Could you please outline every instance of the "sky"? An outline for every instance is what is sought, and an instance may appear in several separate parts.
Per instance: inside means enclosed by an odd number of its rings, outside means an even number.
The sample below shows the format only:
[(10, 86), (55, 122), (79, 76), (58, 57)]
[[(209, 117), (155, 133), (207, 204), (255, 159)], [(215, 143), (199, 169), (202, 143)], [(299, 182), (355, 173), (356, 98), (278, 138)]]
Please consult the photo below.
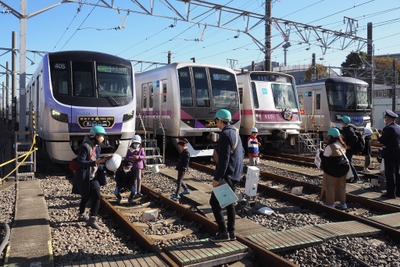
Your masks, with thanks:
[[(52, 52), (70, 50), (93, 50), (111, 54), (135, 61), (135, 71), (140, 72), (158, 66), (147, 62), (167, 63), (167, 53), (171, 52), (172, 62), (188, 62), (194, 57), (197, 62), (237, 68), (248, 66), (253, 62), (261, 62), (264, 58), (264, 54), (260, 47), (250, 36), (264, 44), (265, 36), (265, 28), (263, 22), (254, 27), (246, 34), (236, 30), (245, 28), (246, 22), (242, 17), (235, 20), (232, 13), (223, 13), (221, 21), (226, 29), (212, 27), (217, 24), (218, 13), (207, 8), (192, 6), (190, 17), (194, 22), (207, 23), (208, 26), (171, 19), (178, 16), (170, 10), (163, 0), (154, 0), (154, 16), (115, 10), (94, 6), (98, 3), (109, 3), (114, 2), (114, 6), (124, 9), (140, 10), (133, 1), (117, 0), (86, 0), (80, 5), (76, 3), (64, 3), (60, 0), (47, 0), (35, 1), (27, 0), (27, 13), (31, 15), (37, 11), (56, 4), (56, 7), (31, 17), (27, 21), (26, 50)], [(373, 22), (373, 33), (374, 55), (383, 55), (400, 52), (400, 0), (272, 0), (272, 17), (314, 26), (320, 26), (325, 29), (346, 32), (347, 25), (344, 17), (354, 19), (358, 25), (356, 35), (367, 39), (367, 23)], [(312, 53), (316, 53), (316, 63), (338, 68), (349, 53), (356, 50), (358, 46), (350, 46), (341, 51), (341, 41), (334, 41), (324, 55), (315, 40), (309, 45), (299, 41), (299, 38), (292, 29), (288, 40), (291, 44), (286, 55), (287, 66), (299, 66), (311, 64)], [(11, 53), (4, 49), (11, 49), (12, 33), (15, 30), (19, 49), (19, 30), (20, 26), (18, 18), (1, 5), (2, 2), (19, 12), (21, 3), (15, 0), (0, 0), (0, 86), (5, 79), (4, 75), (6, 62), (11, 66)], [(208, 0), (208, 2), (224, 5), (230, 8), (252, 12), (262, 16), (265, 12), (265, 0)], [(272, 30), (272, 61), (284, 64), (284, 54), (282, 46), (283, 37), (273, 25)], [(42, 55), (27, 52), (27, 75), (33, 73)], [(170, 0), (174, 8), (183, 13), (189, 5), (177, 0)], [(151, 0), (138, 0), (149, 11)], [(367, 46), (360, 50), (367, 53)]]

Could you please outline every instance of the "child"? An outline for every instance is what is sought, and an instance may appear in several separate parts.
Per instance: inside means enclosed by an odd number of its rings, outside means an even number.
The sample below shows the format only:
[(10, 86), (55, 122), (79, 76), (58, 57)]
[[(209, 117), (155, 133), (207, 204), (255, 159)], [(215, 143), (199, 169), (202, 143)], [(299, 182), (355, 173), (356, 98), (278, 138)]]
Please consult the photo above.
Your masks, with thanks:
[(141, 192), (142, 170), (144, 167), (144, 160), (146, 156), (144, 148), (141, 147), (141, 138), (139, 135), (135, 135), (132, 140), (132, 141), (131, 145), (126, 154), (125, 159), (131, 161), (133, 165), (132, 166), (132, 171), (134, 174), (135, 180), (136, 194), (137, 198), (142, 196)]
[(181, 185), (182, 186), (184, 190), (181, 194), (190, 194), (190, 191), (187, 186), (183, 181), (185, 174), (188, 169), (190, 160), (190, 154), (187, 149), (187, 146), (188, 140), (184, 138), (178, 141), (178, 147), (180, 151), (180, 153), (176, 169), (178, 172), (176, 193), (171, 196), (171, 200), (176, 200), (180, 198), (179, 192), (180, 190)]
[(134, 174), (131, 170), (133, 163), (127, 160), (123, 160), (120, 167), (117, 169), (115, 177), (116, 182), (116, 186), (114, 192), (117, 198), (117, 203), (121, 202), (122, 198), (120, 193), (122, 189), (126, 189), (131, 191), (128, 201), (131, 204), (133, 204), (133, 198), (135, 194), (135, 179)]
[(251, 135), (248, 138), (248, 149), (249, 165), (252, 166), (257, 166), (259, 163), (259, 146), (261, 145), (257, 138), (258, 130), (256, 127), (253, 127), (251, 131)]

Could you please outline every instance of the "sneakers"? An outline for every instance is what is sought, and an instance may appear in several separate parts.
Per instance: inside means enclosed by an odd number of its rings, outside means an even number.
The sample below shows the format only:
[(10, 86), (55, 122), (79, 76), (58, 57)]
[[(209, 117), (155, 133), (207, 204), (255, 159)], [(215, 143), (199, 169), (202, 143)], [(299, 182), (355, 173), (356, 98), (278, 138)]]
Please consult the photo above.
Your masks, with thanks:
[(116, 198), (117, 196), (117, 201), (116, 199), (117, 204), (120, 204), (122, 199), (121, 195), (117, 195)]
[(230, 241), (230, 237), (228, 233), (226, 232), (223, 233), (219, 232), (213, 237), (209, 238), (209, 241), (216, 243), (219, 242), (223, 242)]
[(89, 219), (89, 217), (84, 213), (81, 214), (80, 212), (78, 215), (78, 221), (82, 221), (87, 222)]
[(100, 226), (96, 223), (96, 218), (95, 216), (91, 216), (87, 222), (87, 226), (89, 226), (97, 230), (101, 230)]
[(346, 210), (348, 207), (346, 203), (340, 203), (337, 207), (337, 208), (342, 210)]
[(367, 168), (364, 168), (364, 172), (371, 172), (371, 170)]
[(234, 232), (230, 232), (228, 233), (229, 237), (230, 242), (231, 241), (235, 241), (236, 239), (236, 237)]
[(182, 194), (190, 194), (190, 190), (189, 189), (185, 189), (185, 190), (180, 193)]
[(394, 199), (397, 197), (393, 194), (391, 194), (385, 193), (381, 195), (382, 198), (393, 199)]
[(180, 196), (176, 194), (174, 194), (169, 198), (172, 200), (176, 200), (180, 199)]

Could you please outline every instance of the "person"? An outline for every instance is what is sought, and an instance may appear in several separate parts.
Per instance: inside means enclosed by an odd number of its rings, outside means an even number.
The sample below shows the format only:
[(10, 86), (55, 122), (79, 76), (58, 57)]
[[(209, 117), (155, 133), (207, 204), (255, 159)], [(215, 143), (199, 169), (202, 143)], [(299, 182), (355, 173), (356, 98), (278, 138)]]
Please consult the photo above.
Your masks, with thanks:
[[(225, 109), (221, 109), (216, 112), (215, 118), (217, 126), (221, 131), (219, 135), (219, 140), (217, 144), (216, 151), (218, 155), (218, 160), (215, 173), (212, 184), (213, 187), (216, 187), (223, 183), (226, 183), (234, 190), (240, 179), (243, 169), (243, 165), (244, 151), (241, 140), (237, 130), (230, 124), (232, 117), (230, 111)], [(215, 236), (208, 239), (213, 242), (219, 242), (235, 240), (235, 219), (236, 213), (234, 204), (231, 204), (226, 207), (227, 215), (227, 225), (226, 225), (221, 207), (214, 193), (212, 193), (210, 199), (210, 203), (214, 217), (218, 226), (218, 231)]]
[(386, 193), (382, 194), (382, 197), (389, 198), (393, 199), (400, 196), (400, 175), (399, 171), (400, 165), (400, 126), (394, 122), (398, 116), (396, 113), (390, 110), (386, 110), (384, 116), (384, 121), (386, 125), (380, 133), (378, 138), (379, 142), (383, 144), (382, 156), (384, 163), (384, 169), (386, 180)]
[(144, 160), (146, 156), (145, 150), (141, 146), (142, 139), (139, 135), (135, 135), (132, 140), (130, 147), (127, 152), (125, 158), (133, 163), (132, 168), (132, 172), (134, 173), (135, 181), (135, 190), (133, 193), (135, 198), (136, 197), (141, 197), (142, 195), (141, 191), (142, 175), (142, 171), (144, 167)]
[(364, 128), (363, 135), (363, 137), (365, 141), (365, 146), (362, 152), (363, 155), (365, 156), (364, 169), (365, 172), (369, 172), (371, 171), (367, 168), (370, 166), (371, 160), (371, 146), (372, 136), (372, 132), (371, 128)]
[(340, 201), (339, 208), (342, 209), (347, 209), (346, 198), (346, 175), (350, 167), (347, 159), (344, 157), (346, 149), (346, 145), (342, 139), (339, 130), (336, 128), (330, 128), (327, 133), (327, 136), (324, 141), (326, 145), (324, 149), (321, 148), (320, 159), (321, 157), (321, 167), (323, 171), (323, 179), (320, 198), (321, 200), (325, 199), (324, 204), (331, 207), (335, 207), (335, 201)]
[[(105, 136), (107, 134), (105, 130), (102, 126), (97, 125), (90, 128), (90, 134), (85, 136), (83, 142), (78, 149), (78, 155), (77, 159), (80, 167), (76, 174), (77, 186), (81, 195), (81, 200), (79, 206), (79, 215), (78, 219), (81, 221), (87, 221), (87, 225), (95, 229), (99, 230), (101, 229), (96, 222), (96, 217), (97, 217), (100, 205), (100, 184), (99, 182), (100, 176), (105, 176), (105, 170), (101, 164), (105, 163), (108, 158), (106, 157), (100, 157), (101, 149), (100, 145), (104, 142)], [(90, 213), (90, 218), (85, 213), (86, 204), (91, 200)]]
[(248, 149), (249, 165), (252, 166), (257, 166), (259, 163), (259, 146), (261, 145), (257, 138), (258, 130), (255, 126), (251, 130), (251, 134), (248, 138)]
[(116, 185), (115, 188), (114, 193), (117, 198), (117, 203), (120, 203), (122, 199), (121, 192), (121, 190), (126, 189), (130, 191), (130, 194), (128, 198), (128, 202), (131, 204), (134, 204), (133, 199), (136, 191), (135, 188), (135, 175), (131, 170), (133, 163), (130, 161), (126, 159), (122, 161), (121, 165), (117, 170), (115, 176)]
[(346, 157), (348, 158), (353, 175), (353, 178), (348, 182), (354, 183), (360, 180), (357, 171), (354, 166), (352, 162), (352, 160), (354, 152), (354, 148), (358, 138), (357, 137), (355, 133), (356, 127), (352, 124), (350, 123), (351, 121), (350, 117), (346, 116), (342, 116), (341, 118), (342, 132), (343, 140), (345, 143), (347, 147), (346, 152)]
[(176, 192), (171, 197), (172, 200), (176, 200), (180, 198), (180, 194), (179, 194), (181, 185), (184, 190), (181, 194), (190, 194), (190, 191), (187, 185), (183, 181), (185, 174), (187, 171), (189, 167), (190, 158), (190, 154), (188, 150), (187, 149), (188, 140), (185, 138), (183, 138), (178, 141), (178, 147), (180, 151), (180, 153), (176, 168), (178, 172), (177, 179), (177, 185)]

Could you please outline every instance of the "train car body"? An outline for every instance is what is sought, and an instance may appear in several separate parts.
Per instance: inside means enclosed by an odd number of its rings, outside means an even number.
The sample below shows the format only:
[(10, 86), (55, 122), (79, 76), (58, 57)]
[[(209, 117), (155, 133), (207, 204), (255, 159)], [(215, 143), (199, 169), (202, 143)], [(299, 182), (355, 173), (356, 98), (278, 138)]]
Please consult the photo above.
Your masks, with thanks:
[(33, 112), (29, 119), (31, 127), (35, 127), (41, 143), (47, 151), (51, 159), (57, 162), (66, 162), (76, 157), (77, 149), (93, 125), (102, 125), (107, 131), (106, 143), (102, 149), (102, 153), (117, 153), (124, 157), (128, 148), (129, 143), (135, 132), (135, 113), (136, 105), (133, 68), (131, 62), (118, 57), (97, 52), (81, 51), (67, 51), (45, 54), (27, 87), (27, 103), (28, 113)]
[(216, 111), (223, 108), (228, 109), (232, 114), (232, 123), (236, 128), (240, 128), (240, 119), (239, 100), (236, 77), (235, 73), (230, 69), (218, 66), (194, 63), (174, 63), (156, 69), (136, 74), (137, 106), (137, 111), (143, 120), (145, 128), (155, 132), (159, 135), (164, 134), (174, 142), (181, 137), (187, 138), (190, 143), (188, 147), (192, 157), (203, 156), (210, 156), (219, 130), (214, 119)]
[(361, 80), (349, 77), (335, 77), (313, 82), (297, 85), (298, 94), (302, 116), (302, 128), (306, 131), (313, 131), (326, 132), (329, 128), (334, 127), (341, 128), (341, 117), (345, 115), (351, 117), (351, 123), (358, 128), (370, 127), (371, 117), (371, 102), (368, 93), (368, 83)]
[(300, 131), (300, 115), (294, 76), (278, 72), (258, 71), (252, 71), (243, 73), (237, 74), (238, 85), (240, 94), (241, 111), (242, 113), (240, 133), (244, 136), (250, 135), (252, 127), (258, 128), (258, 136), (262, 139), (263, 143), (274, 140), (284, 140), (290, 137), (295, 137)]

